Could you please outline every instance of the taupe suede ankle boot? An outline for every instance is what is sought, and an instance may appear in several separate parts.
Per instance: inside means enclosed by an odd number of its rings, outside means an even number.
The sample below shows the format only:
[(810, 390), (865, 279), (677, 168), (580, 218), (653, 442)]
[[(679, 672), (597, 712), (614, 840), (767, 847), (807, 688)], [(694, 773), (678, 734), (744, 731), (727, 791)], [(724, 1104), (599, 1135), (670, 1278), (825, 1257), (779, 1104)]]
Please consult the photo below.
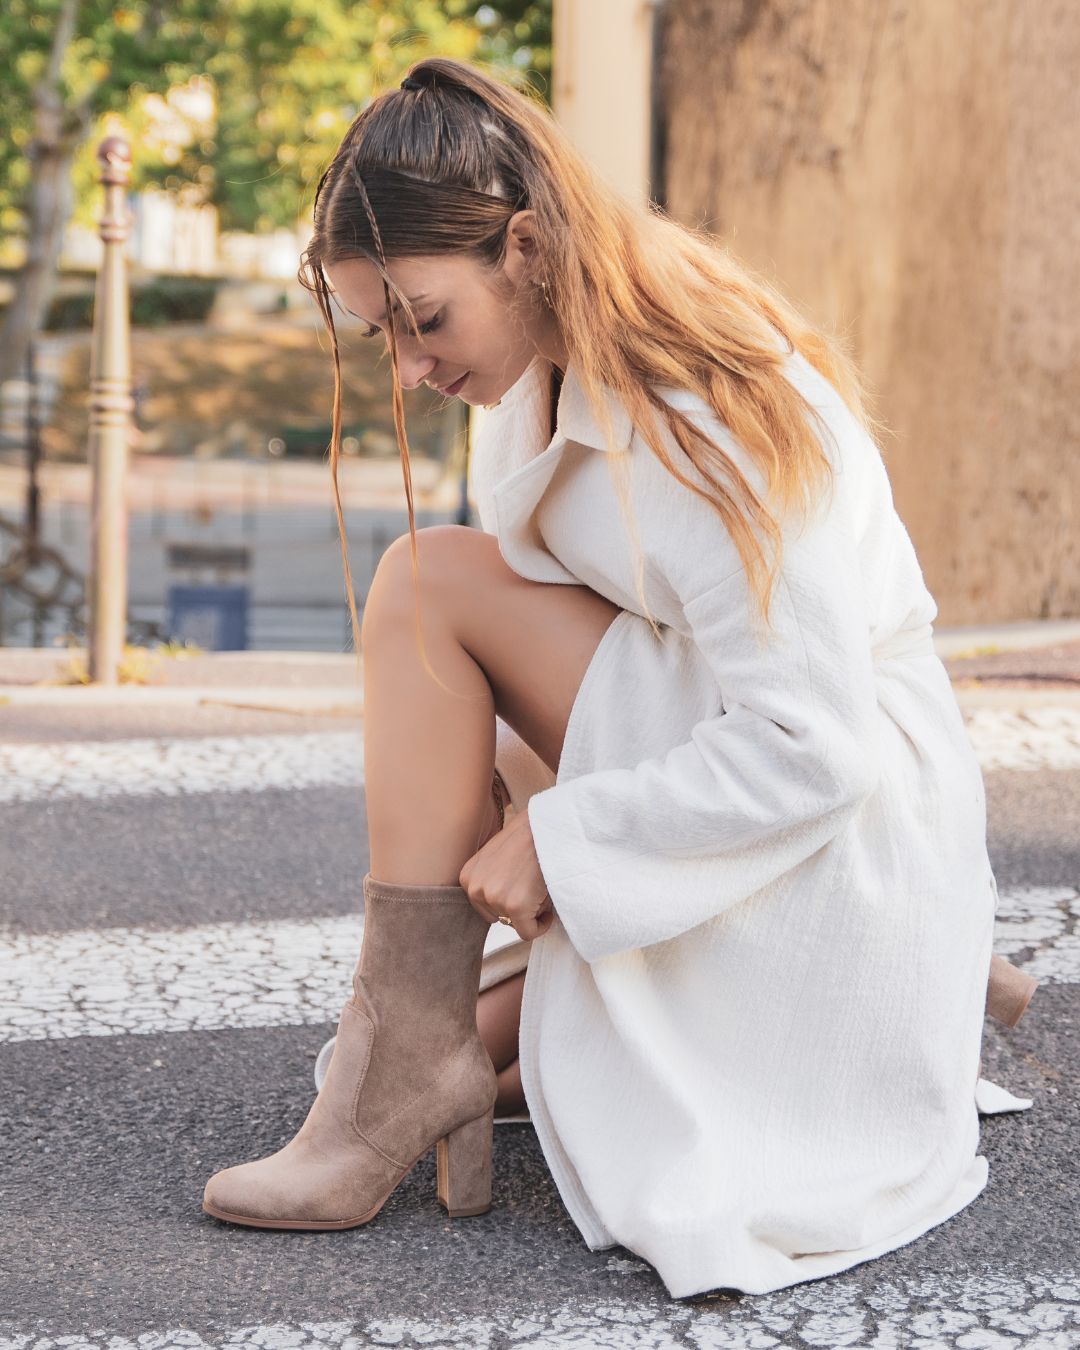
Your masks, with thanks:
[(341, 1011), (333, 1054), (325, 1080), (299, 1132), (284, 1147), (266, 1158), (226, 1168), (212, 1176), (204, 1189), (203, 1210), (219, 1219), (252, 1226), (310, 1229), (343, 1229), (370, 1222), (414, 1164), (436, 1144), (437, 1196), (451, 1216), (480, 1214), (491, 1208), (491, 1151), (496, 1074), (475, 1023), (480, 970), (489, 923), (473, 908), (463, 887), (452, 885), (398, 885), (375, 880), (370, 873), (364, 877), (365, 917), (361, 954), (353, 977), (353, 994)]
[(1024, 1014), (1039, 983), (1036, 979), (995, 953), (991, 959), (986, 1005), (986, 1013), (1010, 1027), (1015, 1027)]

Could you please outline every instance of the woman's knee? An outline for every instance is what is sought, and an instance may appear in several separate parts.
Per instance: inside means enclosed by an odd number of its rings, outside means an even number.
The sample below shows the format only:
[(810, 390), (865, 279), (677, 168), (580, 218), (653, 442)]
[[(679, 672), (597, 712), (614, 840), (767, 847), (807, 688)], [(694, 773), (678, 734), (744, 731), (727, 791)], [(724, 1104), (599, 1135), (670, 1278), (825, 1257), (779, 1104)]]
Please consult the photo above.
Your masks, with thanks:
[(490, 569), (495, 558), (501, 559), (495, 537), (470, 527), (453, 523), (441, 523), (416, 529), (416, 553), (419, 574), (414, 578), (410, 533), (406, 531), (393, 540), (380, 557), (365, 600), (362, 632), (383, 621), (397, 623), (414, 615), (416, 591), (419, 587), (422, 614), (425, 621), (430, 613), (445, 613), (463, 587), (474, 593), (478, 569)]

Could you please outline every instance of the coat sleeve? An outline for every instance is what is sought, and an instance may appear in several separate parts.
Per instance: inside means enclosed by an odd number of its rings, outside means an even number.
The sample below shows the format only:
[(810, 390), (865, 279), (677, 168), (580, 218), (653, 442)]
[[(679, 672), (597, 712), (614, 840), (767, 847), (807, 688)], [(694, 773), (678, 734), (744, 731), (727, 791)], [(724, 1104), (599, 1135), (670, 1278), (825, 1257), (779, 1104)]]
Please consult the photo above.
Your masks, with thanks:
[[(840, 481), (832, 501), (794, 531), (785, 527), (784, 559), (773, 594), (773, 630), (761, 646), (753, 622), (754, 597), (733, 543), (715, 509), (677, 481), (644, 446), (644, 482), (633, 498), (650, 568), (679, 600), (689, 633), (718, 683), (720, 713), (694, 724), (688, 741), (630, 767), (586, 772), (533, 795), (527, 809), (538, 859), (556, 911), (575, 949), (587, 962), (676, 937), (763, 890), (807, 861), (850, 822), (878, 781), (876, 689), (864, 595)], [(725, 430), (709, 427), (761, 491), (761, 482)]]

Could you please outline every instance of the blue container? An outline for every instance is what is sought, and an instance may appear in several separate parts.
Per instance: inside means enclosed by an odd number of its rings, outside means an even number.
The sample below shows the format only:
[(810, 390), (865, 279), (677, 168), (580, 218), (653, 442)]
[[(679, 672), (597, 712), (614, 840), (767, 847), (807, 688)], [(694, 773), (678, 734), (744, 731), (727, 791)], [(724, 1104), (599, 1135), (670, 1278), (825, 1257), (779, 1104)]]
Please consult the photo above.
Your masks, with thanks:
[(167, 627), (170, 638), (195, 643), (206, 650), (219, 651), (248, 649), (249, 588), (244, 585), (169, 585), (167, 592)]

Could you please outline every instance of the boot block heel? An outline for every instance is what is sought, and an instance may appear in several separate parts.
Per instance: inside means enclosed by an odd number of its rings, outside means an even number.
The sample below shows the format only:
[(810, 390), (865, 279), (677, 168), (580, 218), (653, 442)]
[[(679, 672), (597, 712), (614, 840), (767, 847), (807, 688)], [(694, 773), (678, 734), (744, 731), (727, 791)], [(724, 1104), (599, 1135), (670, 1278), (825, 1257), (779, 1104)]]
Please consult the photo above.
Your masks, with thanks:
[(491, 1157), (494, 1109), (493, 1105), (485, 1114), (461, 1125), (436, 1142), (437, 1197), (451, 1217), (478, 1215), (491, 1209)]
[(1025, 1012), (1039, 982), (996, 954), (992, 956), (985, 1011), (992, 1017), (1010, 1027), (1015, 1027)]

